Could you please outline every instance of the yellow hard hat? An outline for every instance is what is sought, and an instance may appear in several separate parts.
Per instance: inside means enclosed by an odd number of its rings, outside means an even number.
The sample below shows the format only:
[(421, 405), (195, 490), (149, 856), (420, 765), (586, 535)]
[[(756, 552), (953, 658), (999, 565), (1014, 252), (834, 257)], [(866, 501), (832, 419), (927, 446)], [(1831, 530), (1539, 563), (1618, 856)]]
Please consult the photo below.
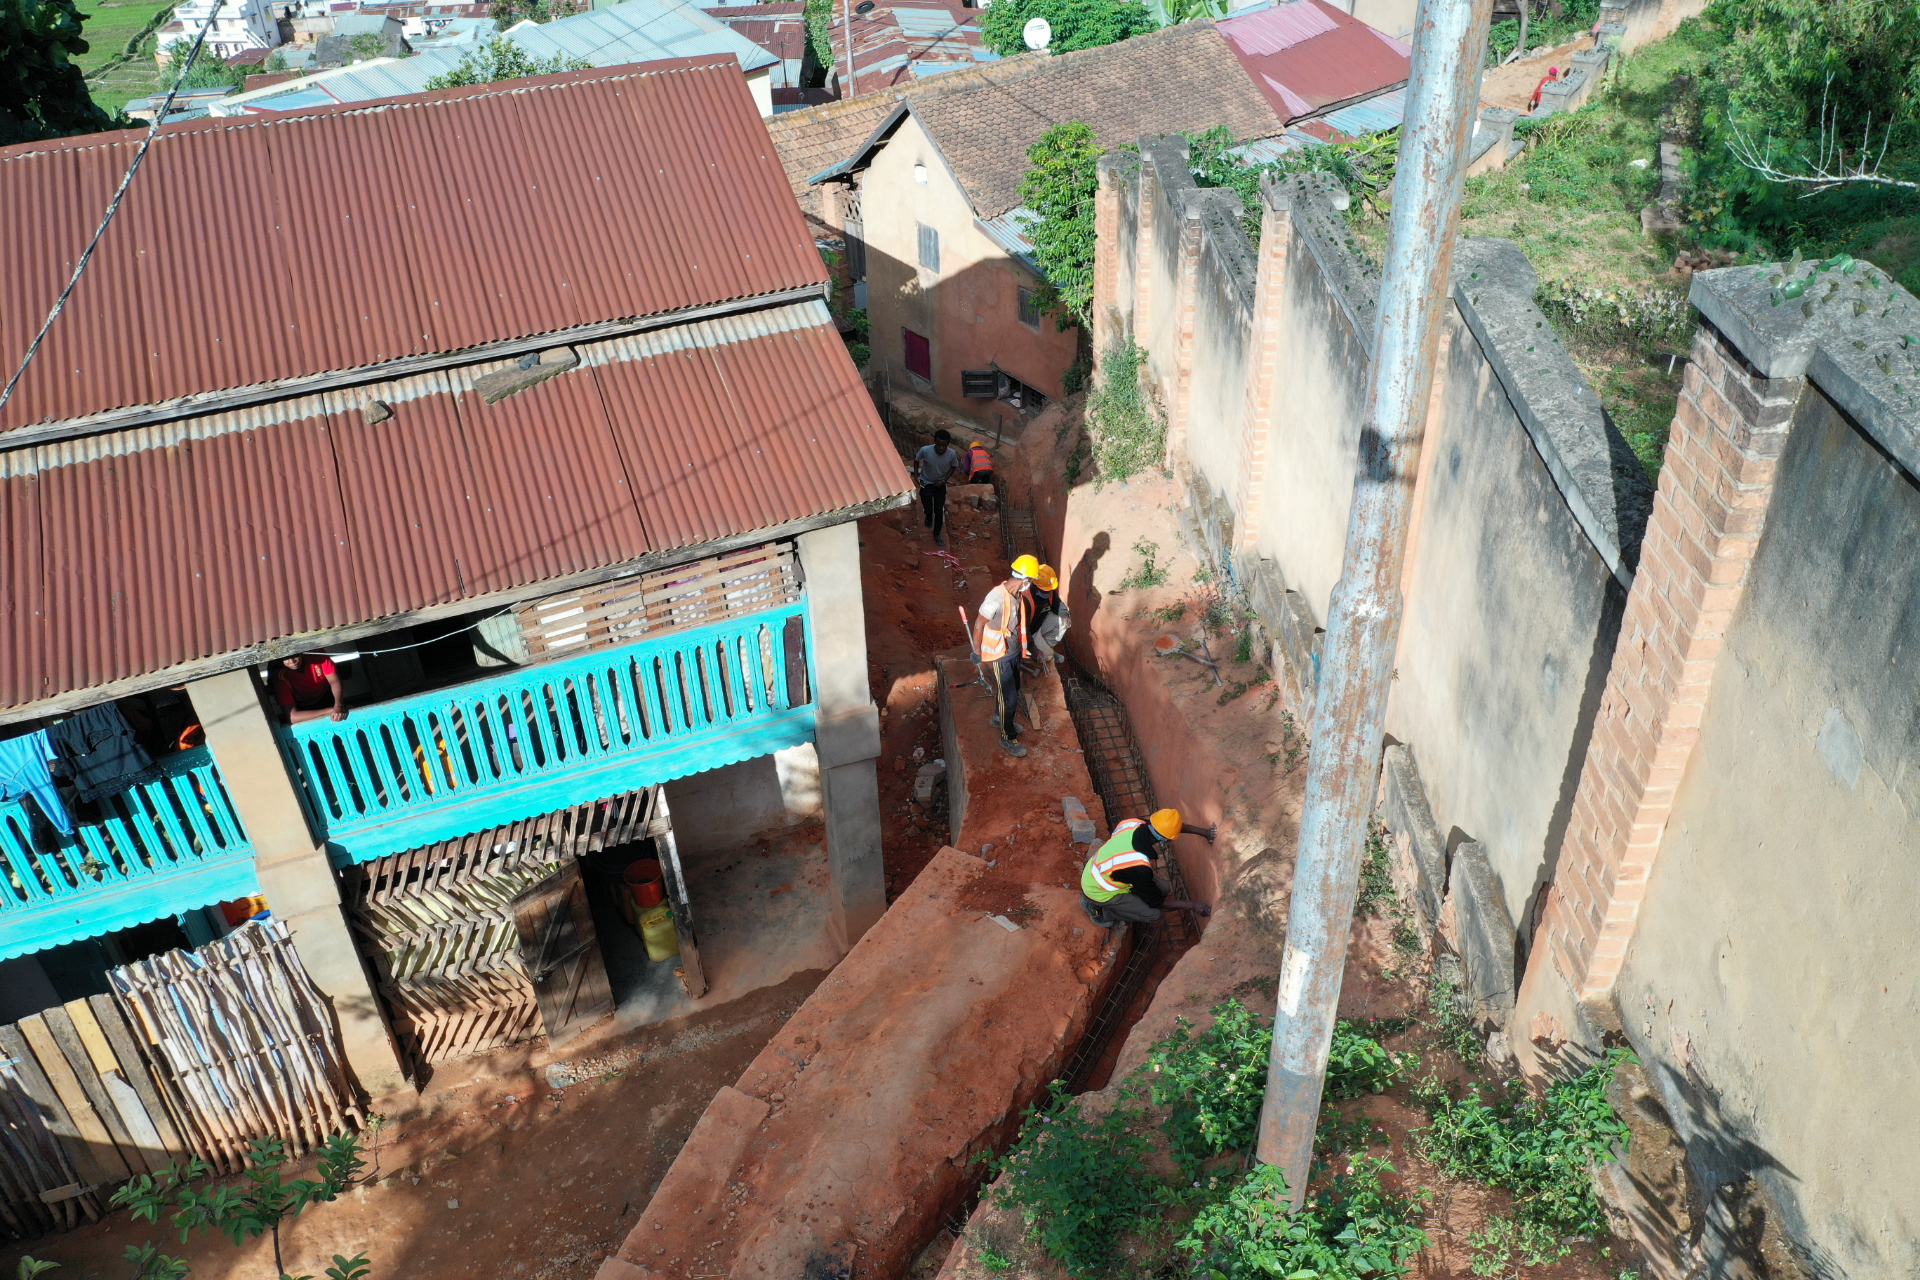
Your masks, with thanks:
[(1181, 834), (1183, 823), (1179, 812), (1171, 807), (1154, 812), (1149, 819), (1150, 826), (1165, 840), (1171, 840)]
[(1050, 591), (1057, 589), (1059, 580), (1056, 572), (1051, 565), (1042, 564), (1039, 567), (1036, 579), (1038, 584), (1043, 590)]
[(1017, 558), (1012, 562), (1011, 571), (1013, 575), (1031, 580), (1039, 577), (1040, 565), (1036, 558), (1030, 553)]

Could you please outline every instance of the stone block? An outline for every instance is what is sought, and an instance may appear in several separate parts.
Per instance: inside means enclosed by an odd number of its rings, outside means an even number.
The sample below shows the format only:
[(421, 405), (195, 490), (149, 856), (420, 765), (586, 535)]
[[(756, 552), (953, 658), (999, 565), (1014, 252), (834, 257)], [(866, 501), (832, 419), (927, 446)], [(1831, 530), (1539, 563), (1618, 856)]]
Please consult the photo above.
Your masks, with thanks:
[(996, 490), (991, 483), (949, 485), (948, 490), (949, 501), (953, 503), (965, 503), (975, 509), (993, 511), (998, 509), (998, 500)]
[(530, 388), (552, 377), (575, 368), (580, 363), (577, 355), (570, 347), (557, 347), (521, 358), (510, 366), (475, 378), (472, 386), (487, 404), (493, 404), (513, 394)]
[(946, 768), (945, 759), (936, 759), (921, 766), (916, 774), (913, 790), (913, 799), (921, 805), (931, 805), (935, 789), (944, 783)]
[(1452, 942), (1461, 958), (1467, 1019), (1483, 1030), (1503, 1029), (1514, 1006), (1518, 984), (1515, 960), (1515, 932), (1500, 884), (1480, 843), (1467, 842), (1454, 849), (1446, 908), (1452, 918)]
[(1071, 840), (1078, 845), (1090, 844), (1097, 839), (1097, 828), (1090, 818), (1083, 802), (1075, 797), (1062, 797), (1062, 808)]
[(1445, 842), (1432, 816), (1410, 747), (1397, 743), (1385, 750), (1381, 776), (1379, 814), (1391, 833), (1395, 887), (1403, 902), (1414, 910), (1417, 926), (1428, 941), (1438, 927), (1447, 883), (1447, 862)]

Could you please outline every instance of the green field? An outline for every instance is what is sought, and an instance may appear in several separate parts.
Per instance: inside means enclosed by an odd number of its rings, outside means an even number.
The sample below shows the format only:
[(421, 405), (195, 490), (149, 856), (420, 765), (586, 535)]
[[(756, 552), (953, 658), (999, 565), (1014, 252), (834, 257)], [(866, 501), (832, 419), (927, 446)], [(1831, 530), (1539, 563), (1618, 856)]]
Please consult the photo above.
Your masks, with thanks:
[(151, 0), (117, 3), (106, 0), (82, 0), (82, 12), (88, 15), (83, 31), (92, 48), (76, 60), (86, 74), (93, 98), (101, 107), (116, 112), (130, 99), (147, 96), (155, 91), (157, 78), (150, 37), (131, 59), (124, 57), (128, 43), (148, 26), (157, 13), (170, 11), (171, 4), (156, 5)]

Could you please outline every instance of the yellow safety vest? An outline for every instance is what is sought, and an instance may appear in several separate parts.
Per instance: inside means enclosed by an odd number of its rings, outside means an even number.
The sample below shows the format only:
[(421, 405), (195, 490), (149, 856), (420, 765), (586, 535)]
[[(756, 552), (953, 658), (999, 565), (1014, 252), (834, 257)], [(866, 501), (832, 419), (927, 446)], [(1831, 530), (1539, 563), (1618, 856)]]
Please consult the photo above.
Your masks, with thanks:
[(1150, 858), (1132, 848), (1132, 831), (1145, 824), (1143, 819), (1128, 819), (1119, 824), (1107, 840), (1088, 860), (1083, 869), (1082, 892), (1092, 900), (1102, 904), (1132, 890), (1127, 884), (1110, 878), (1112, 872), (1131, 866), (1151, 866)]

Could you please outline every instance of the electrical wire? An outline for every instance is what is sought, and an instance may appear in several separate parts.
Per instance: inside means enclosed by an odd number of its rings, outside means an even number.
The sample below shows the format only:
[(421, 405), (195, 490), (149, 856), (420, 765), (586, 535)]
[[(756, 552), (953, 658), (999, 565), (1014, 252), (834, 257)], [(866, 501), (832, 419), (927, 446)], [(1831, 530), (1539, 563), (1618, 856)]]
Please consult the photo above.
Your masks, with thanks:
[(149, 128), (92, 237), (79, 259), (71, 276), (27, 350), (19, 366), (0, 393), (0, 409), (4, 409), (21, 378), (39, 351), (46, 335), (64, 308), (108, 226), (116, 214), (129, 187), (184, 81), (189, 73), (226, 0), (216, 0), (188, 55), (186, 62), (151, 121)]
[(327, 652), (323, 650), (313, 651), (315, 655), (339, 661), (348, 661), (364, 657), (385, 655), (427, 646), (474, 629), (511, 611), (513, 606), (508, 606), (487, 617), (424, 641), (380, 650), (360, 650), (338, 653)]

